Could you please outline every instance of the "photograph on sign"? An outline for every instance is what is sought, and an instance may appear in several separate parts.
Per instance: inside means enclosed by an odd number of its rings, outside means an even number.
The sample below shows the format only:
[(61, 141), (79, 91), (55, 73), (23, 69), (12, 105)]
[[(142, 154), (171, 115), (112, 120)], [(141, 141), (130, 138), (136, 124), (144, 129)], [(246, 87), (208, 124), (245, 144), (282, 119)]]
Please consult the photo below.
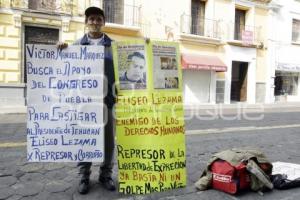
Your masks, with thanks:
[(139, 90), (146, 89), (147, 87), (147, 70), (145, 54), (145, 50), (143, 45), (125, 45), (123, 46), (118, 46), (118, 63), (119, 69), (118, 67), (119, 76), (118, 74), (119, 79), (120, 89), (123, 90), (132, 90), (130, 89)]
[(176, 58), (176, 48), (171, 46), (155, 45), (153, 45), (153, 69), (154, 89), (178, 89), (178, 62)]

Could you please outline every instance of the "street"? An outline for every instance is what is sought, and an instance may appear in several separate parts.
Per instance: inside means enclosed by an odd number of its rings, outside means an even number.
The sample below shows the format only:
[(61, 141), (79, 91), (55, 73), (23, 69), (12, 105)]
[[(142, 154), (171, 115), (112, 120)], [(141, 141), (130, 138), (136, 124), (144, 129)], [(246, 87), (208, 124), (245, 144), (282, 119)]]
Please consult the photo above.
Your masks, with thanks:
[[(242, 147), (253, 147), (261, 149), (267, 156), (271, 162), (279, 161), (300, 164), (300, 156), (299, 152), (300, 140), (299, 134), (300, 120), (300, 111), (285, 112), (275, 111), (277, 112), (253, 113), (214, 115), (203, 114), (186, 116), (186, 132), (187, 170), (188, 176), (187, 187), (183, 189), (179, 189), (161, 193), (154, 193), (149, 195), (137, 196), (123, 195), (116, 192), (109, 192), (104, 190), (97, 182), (98, 170), (99, 164), (93, 166), (92, 181), (91, 191), (88, 195), (82, 196), (77, 193), (78, 178), (76, 164), (70, 163), (65, 164), (61, 163), (26, 163), (26, 139), (25, 130), (26, 126), (25, 122), (26, 116), (23, 114), (18, 114), (0, 115), (0, 199), (75, 199), (154, 199), (211, 199), (215, 200), (222, 199), (268, 199), (273, 200), (286, 199), (299, 199), (300, 193), (300, 188), (292, 189), (284, 191), (275, 190), (266, 193), (262, 196), (254, 192), (249, 192), (234, 196), (213, 190), (200, 192), (196, 190), (193, 184), (197, 181), (208, 160), (212, 154), (226, 149)], [(117, 180), (116, 173), (117, 167), (115, 164), (114, 171), (114, 179)]]

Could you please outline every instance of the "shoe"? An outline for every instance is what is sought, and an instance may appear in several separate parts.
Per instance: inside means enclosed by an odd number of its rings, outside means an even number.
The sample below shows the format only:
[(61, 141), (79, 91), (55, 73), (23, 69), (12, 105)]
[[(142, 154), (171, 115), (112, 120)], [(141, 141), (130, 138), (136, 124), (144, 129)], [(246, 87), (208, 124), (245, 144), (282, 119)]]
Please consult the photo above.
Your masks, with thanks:
[(114, 182), (111, 177), (105, 177), (99, 176), (99, 182), (103, 185), (105, 189), (112, 191), (115, 191), (116, 189), (115, 183)]
[(84, 179), (80, 180), (80, 182), (78, 188), (78, 192), (81, 194), (87, 194), (89, 191), (89, 179)]

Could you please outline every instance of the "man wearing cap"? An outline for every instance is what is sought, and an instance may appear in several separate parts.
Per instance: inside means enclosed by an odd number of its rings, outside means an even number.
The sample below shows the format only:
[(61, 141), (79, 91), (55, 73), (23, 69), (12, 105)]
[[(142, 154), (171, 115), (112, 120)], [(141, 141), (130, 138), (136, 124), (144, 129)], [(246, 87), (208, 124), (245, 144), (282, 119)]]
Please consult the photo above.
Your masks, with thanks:
[[(112, 109), (115, 102), (114, 83), (115, 82), (114, 77), (113, 59), (112, 57), (111, 44), (112, 40), (105, 34), (101, 30), (105, 23), (105, 16), (103, 10), (97, 7), (90, 7), (85, 10), (85, 24), (88, 29), (88, 33), (74, 43), (73, 45), (99, 45), (105, 47), (104, 72), (106, 77), (107, 83), (108, 84), (103, 87), (108, 90), (103, 92), (107, 95), (104, 100), (107, 107), (104, 111), (108, 111), (104, 115), (104, 121), (106, 121), (105, 128), (105, 142), (104, 140), (105, 148), (105, 156), (104, 161), (100, 167), (99, 178), (99, 182), (103, 184), (106, 189), (113, 191), (116, 189), (115, 184), (111, 177), (113, 165), (114, 139), (115, 125), (114, 126), (115, 121), (113, 116)], [(79, 173), (81, 176), (81, 181), (80, 179), (78, 190), (80, 194), (84, 194), (88, 193), (89, 189), (89, 183), (91, 171), (92, 162), (82, 162), (78, 163)], [(69, 46), (65, 43), (59, 43), (57, 48), (63, 49)]]

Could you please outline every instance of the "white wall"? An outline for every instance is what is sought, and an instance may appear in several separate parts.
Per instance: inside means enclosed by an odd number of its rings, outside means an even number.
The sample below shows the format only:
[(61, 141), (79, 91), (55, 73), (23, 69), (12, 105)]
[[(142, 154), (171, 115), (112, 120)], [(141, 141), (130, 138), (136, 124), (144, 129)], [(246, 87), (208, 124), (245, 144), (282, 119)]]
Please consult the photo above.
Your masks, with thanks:
[(191, 2), (188, 0), (183, 0), (185, 1), (179, 0), (140, 0), (143, 6), (142, 9), (143, 16), (149, 24), (151, 32), (149, 36), (153, 39), (168, 39), (165, 31), (168, 26), (171, 30), (176, 36), (180, 31), (180, 18), (183, 13), (190, 14), (190, 10)]
[[(272, 9), (270, 10), (269, 14), (269, 26), (268, 24), (270, 30), (277, 30), (275, 31), (270, 31), (270, 34), (268, 36), (268, 73), (266, 74), (268, 82), (267, 81), (266, 103), (272, 103), (275, 101), (274, 94), (274, 88), (272, 87), (274, 83), (274, 79), (276, 67), (278, 63), (288, 63), (300, 65), (300, 58), (299, 54), (300, 50), (300, 45), (292, 45), (292, 19), (300, 19), (300, 3), (293, 0), (273, 0), (270, 5)], [(298, 96), (288, 96), (288, 101), (300, 101), (300, 88), (298, 83)]]
[(275, 44), (276, 36), (276, 31), (272, 31), (276, 26), (276, 18), (275, 18), (277, 14), (271, 8), (269, 11), (267, 28), (268, 30), (267, 40), (267, 44), (268, 50), (266, 54), (267, 58), (267, 73), (265, 74), (266, 86), (266, 90), (265, 103), (274, 103), (275, 101), (274, 91), (275, 85), (274, 86), (275, 72), (275, 63), (276, 65), (275, 56), (275, 50), (276, 42)]

